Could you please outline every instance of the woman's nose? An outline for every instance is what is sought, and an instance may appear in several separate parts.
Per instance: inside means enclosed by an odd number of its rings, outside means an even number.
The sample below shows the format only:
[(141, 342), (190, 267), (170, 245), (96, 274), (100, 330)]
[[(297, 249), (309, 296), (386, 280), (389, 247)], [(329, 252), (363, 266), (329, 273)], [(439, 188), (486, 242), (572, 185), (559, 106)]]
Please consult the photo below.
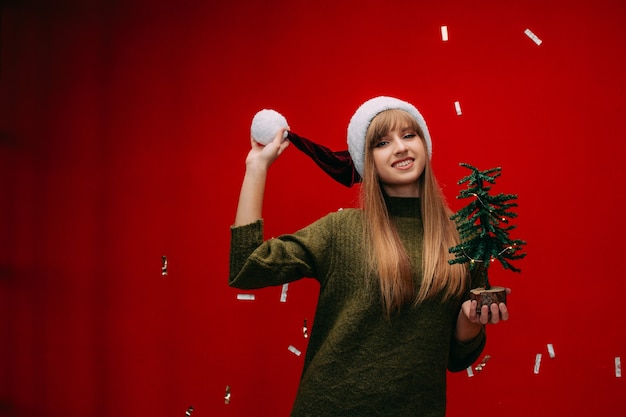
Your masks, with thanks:
[(394, 139), (394, 148), (396, 153), (401, 153), (407, 150), (408, 149), (405, 142), (402, 140), (403, 139), (398, 137)]

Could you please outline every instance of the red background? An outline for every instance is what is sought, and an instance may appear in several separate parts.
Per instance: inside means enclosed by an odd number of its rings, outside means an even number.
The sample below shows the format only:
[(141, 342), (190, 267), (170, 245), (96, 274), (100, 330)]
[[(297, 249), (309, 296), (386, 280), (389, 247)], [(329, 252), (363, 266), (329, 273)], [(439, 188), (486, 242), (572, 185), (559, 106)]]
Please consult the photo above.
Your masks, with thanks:
[[(488, 365), (472, 378), (465, 372), (449, 375), (449, 415), (615, 416), (626, 408), (625, 381), (615, 375), (614, 357), (626, 358), (626, 337), (623, 324), (623, 276), (625, 179), (626, 7), (618, 0), (543, 1), (272, 1), (95, 1), (5, 2), (2, 8), (0, 97), (0, 416), (182, 416), (191, 404), (194, 416), (287, 416), (294, 397), (307, 343), (301, 332), (304, 318), (312, 325), (317, 288), (310, 279), (289, 285), (287, 302), (280, 302), (281, 287), (255, 291), (256, 301), (237, 301), (238, 290), (227, 287), (229, 234), (243, 173), (251, 118), (261, 108), (274, 108), (286, 116), (293, 131), (337, 150), (344, 150), (347, 121), (360, 103), (376, 95), (393, 95), (413, 103), (425, 114), (433, 139), (433, 164), (449, 201), (458, 209), (456, 181), (466, 173), (457, 163), (465, 161), (481, 168), (504, 167), (496, 190), (520, 195), (516, 236), (529, 242), (520, 275), (494, 268), (492, 282), (512, 287), (510, 321), (489, 329)], [(271, 169), (264, 213), (268, 236), (296, 230), (332, 210), (355, 205), (356, 189), (348, 189), (330, 180), (293, 146)], [(528, 28), (544, 41), (539, 47), (523, 33)], [(168, 276), (160, 275), (162, 255), (168, 256)], [(532, 371), (537, 353), (544, 355), (538, 375)], [(451, 40), (442, 42), (440, 26), (447, 24)], [(553, 344), (557, 357), (549, 360), (546, 344)], [(231, 389), (230, 405), (223, 402), (227, 384)], [(291, 344), (304, 353), (298, 357), (287, 349)], [(456, 116), (454, 102), (459, 101), (464, 114)]]

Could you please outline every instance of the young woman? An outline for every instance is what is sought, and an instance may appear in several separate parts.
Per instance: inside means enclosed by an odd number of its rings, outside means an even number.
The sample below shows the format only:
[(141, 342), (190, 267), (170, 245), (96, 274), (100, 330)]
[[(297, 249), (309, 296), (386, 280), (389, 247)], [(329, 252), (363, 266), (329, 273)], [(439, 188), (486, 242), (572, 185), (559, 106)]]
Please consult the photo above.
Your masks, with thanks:
[(446, 370), (463, 371), (478, 358), (486, 342), (484, 325), (509, 319), (505, 304), (487, 306), (477, 315), (476, 302), (467, 300), (468, 290), (482, 283), (472, 282), (464, 265), (450, 265), (448, 249), (458, 243), (459, 238), (449, 210), (431, 169), (431, 140), (424, 119), (413, 105), (395, 98), (382, 96), (366, 101), (354, 114), (348, 128), (348, 149), (356, 170), (362, 179), (360, 208), (331, 213), (297, 232), (264, 241), (261, 213), (266, 176), (270, 166), (290, 143), (283, 140), (283, 128), (266, 147), (251, 141), (235, 222), (231, 229), (230, 286), (248, 289), (284, 284), (307, 276), (319, 280), (320, 294), (298, 391), (291, 416), (445, 416)]

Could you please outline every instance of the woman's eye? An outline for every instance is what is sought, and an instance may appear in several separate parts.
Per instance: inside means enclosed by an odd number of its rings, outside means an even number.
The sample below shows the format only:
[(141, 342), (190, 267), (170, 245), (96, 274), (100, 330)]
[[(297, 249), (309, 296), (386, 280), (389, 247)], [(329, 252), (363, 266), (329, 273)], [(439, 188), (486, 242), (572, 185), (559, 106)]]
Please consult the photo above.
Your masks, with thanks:
[(382, 141), (377, 142), (375, 146), (376, 147), (380, 147), (384, 146), (389, 143), (389, 142), (385, 140), (380, 140)]
[(404, 139), (410, 139), (416, 137), (417, 135), (412, 133), (408, 133), (403, 136)]

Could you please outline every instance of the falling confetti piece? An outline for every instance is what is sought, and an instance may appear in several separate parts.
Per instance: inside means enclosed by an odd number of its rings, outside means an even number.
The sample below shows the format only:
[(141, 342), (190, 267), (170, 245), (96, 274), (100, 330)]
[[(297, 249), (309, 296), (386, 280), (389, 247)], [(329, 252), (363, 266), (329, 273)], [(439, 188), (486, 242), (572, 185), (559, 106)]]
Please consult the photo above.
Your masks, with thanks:
[(475, 367), (475, 370), (478, 372), (482, 371), (486, 365), (489, 360), (491, 359), (490, 355), (486, 355), (483, 359), (480, 364)]
[(231, 394), (231, 390), (229, 385), (226, 385), (224, 400), (225, 404), (229, 404), (230, 402)]
[(617, 378), (621, 378), (621, 361), (620, 357), (615, 357), (615, 374)]
[(539, 373), (540, 366), (542, 355), (541, 353), (540, 353), (536, 355), (536, 356), (534, 368), (534, 373), (537, 374)]
[(300, 356), (301, 354), (300, 350), (299, 350), (292, 345), (291, 344), (288, 348), (288, 350), (295, 354), (296, 356)]
[(530, 29), (526, 29), (524, 32), (526, 35), (538, 45), (541, 45), (542, 41), (542, 40), (537, 37)]
[(193, 414), (194, 409), (191, 405), (187, 410), (185, 414), (187, 416), (191, 416), (192, 412)]
[(442, 40), (444, 41), (448, 41), (448, 30), (447, 26), (441, 26), (441, 30)]
[(167, 258), (166, 256), (162, 256), (162, 268), (161, 272), (162, 276), (167, 276), (168, 274), (168, 269), (167, 271), (168, 263)]
[(288, 283), (284, 284), (283, 284), (281, 293), (280, 302), (286, 302), (287, 299)]
[(474, 375), (473, 371), (471, 366), (470, 365), (467, 369), (468, 378), (469, 377), (473, 377)]
[(308, 328), (307, 321), (308, 320), (304, 319), (303, 328), (303, 336), (305, 339), (308, 338)]
[(462, 113), (459, 101), (455, 101), (454, 104), (456, 113), (458, 116), (462, 115)]
[(552, 344), (547, 344), (547, 347), (550, 359), (551, 358), (555, 358), (555, 353), (554, 348)]
[(237, 294), (237, 299), (240, 300), (247, 300), (254, 301), (255, 299), (255, 295), (253, 294)]

